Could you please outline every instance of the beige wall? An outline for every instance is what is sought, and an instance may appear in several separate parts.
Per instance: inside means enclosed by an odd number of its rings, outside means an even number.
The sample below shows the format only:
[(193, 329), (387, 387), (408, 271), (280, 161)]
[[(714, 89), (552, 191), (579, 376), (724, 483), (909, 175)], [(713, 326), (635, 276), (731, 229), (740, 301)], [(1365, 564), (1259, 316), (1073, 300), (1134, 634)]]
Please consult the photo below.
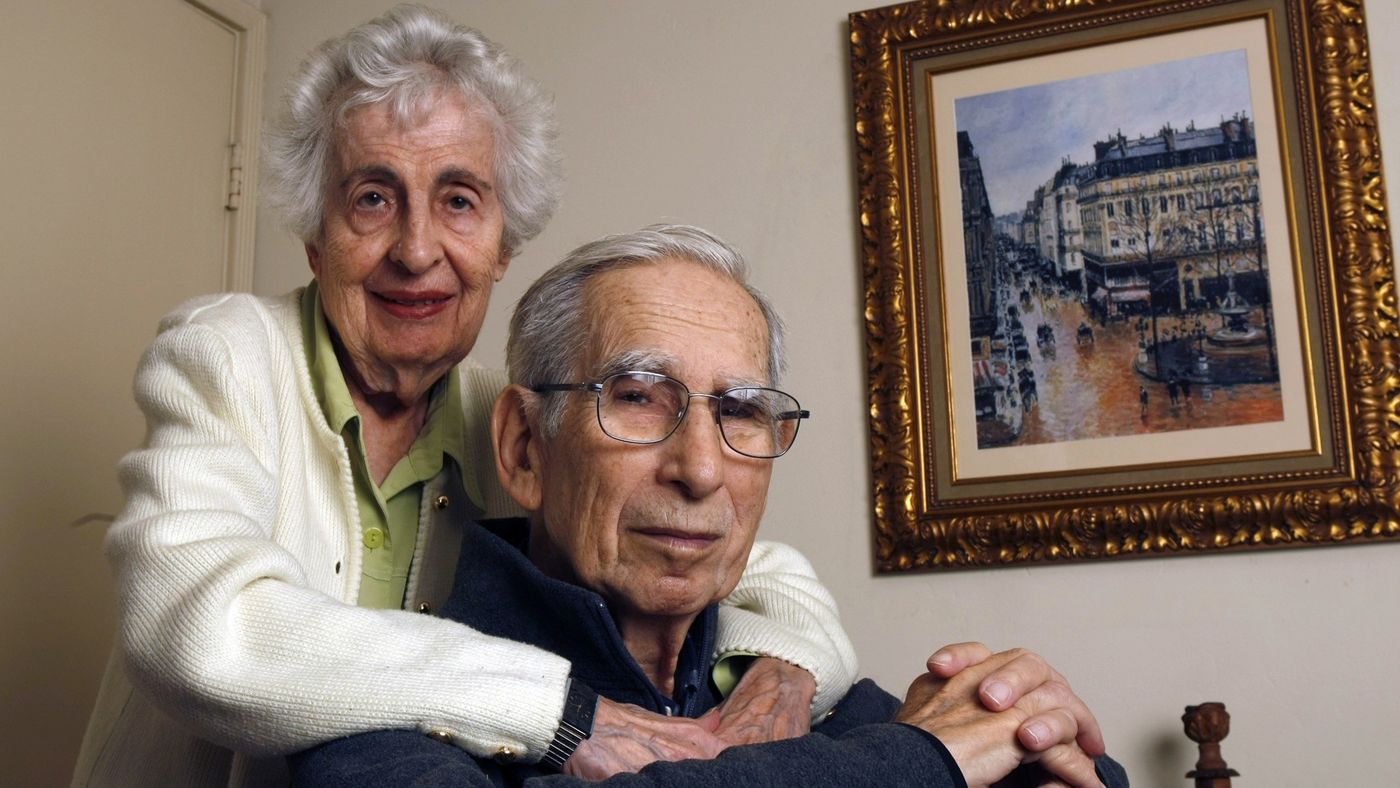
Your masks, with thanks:
[[(815, 414), (794, 453), (780, 461), (764, 534), (795, 544), (811, 558), (839, 600), (867, 673), (899, 693), (937, 644), (974, 637), (999, 648), (1022, 644), (1039, 649), (1068, 675), (1101, 718), (1111, 747), (1138, 785), (1182, 785), (1195, 756), (1178, 719), (1185, 703), (1225, 700), (1235, 721), (1224, 752), (1247, 786), (1400, 785), (1400, 755), (1390, 742), (1400, 691), (1400, 641), (1395, 612), (1400, 603), (1400, 544), (898, 577), (872, 576), (863, 332), (855, 228), (845, 14), (867, 4), (853, 0), (548, 2), (440, 2), (436, 4), (503, 42), (557, 93), (571, 186), (550, 230), (522, 253), (500, 291), (477, 356), (500, 364), (505, 313), (530, 280), (571, 247), (597, 235), (670, 218), (710, 226), (746, 251), (793, 328), (793, 363), (789, 386)], [(378, 13), (384, 3), (262, 0), (270, 19), (269, 96), (305, 50), (323, 37)], [(308, 277), (298, 247), (262, 216), (256, 289), (283, 291)], [(1400, 183), (1393, 156), (1400, 155), (1400, 66), (1394, 52), (1375, 52), (1392, 187)], [(1370, 0), (1373, 31), (1400, 27), (1396, 3)]]
[[(237, 58), (241, 42), (207, 7), (228, 5), (220, 0), (131, 0), (119, 4), (74, 0), (6, 3), (0, 17), (0, 143), (8, 184), (0, 195), (0, 271), (0, 369), (0, 528), (7, 548), (0, 555), (0, 751), (4, 785), (39, 786), (67, 784), (112, 640), (117, 610), (112, 578), (102, 551), (105, 526), (122, 503), (116, 461), (143, 439), (144, 421), (132, 398), (132, 374), (162, 315), (184, 299), (225, 286), (227, 234), (241, 215), (227, 210), (228, 150), (240, 71), (254, 63)], [(252, 277), (251, 233), (243, 270)]]

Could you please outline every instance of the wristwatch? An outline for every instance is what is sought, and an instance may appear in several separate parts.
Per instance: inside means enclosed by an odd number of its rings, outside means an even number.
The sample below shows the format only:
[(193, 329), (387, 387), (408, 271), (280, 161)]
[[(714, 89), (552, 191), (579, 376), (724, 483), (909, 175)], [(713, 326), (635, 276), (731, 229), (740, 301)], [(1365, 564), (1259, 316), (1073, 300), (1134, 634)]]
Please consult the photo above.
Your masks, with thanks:
[(541, 762), (549, 765), (558, 770), (562, 770), (564, 764), (582, 742), (590, 737), (593, 729), (594, 718), (599, 698), (598, 694), (584, 683), (570, 678), (561, 722)]

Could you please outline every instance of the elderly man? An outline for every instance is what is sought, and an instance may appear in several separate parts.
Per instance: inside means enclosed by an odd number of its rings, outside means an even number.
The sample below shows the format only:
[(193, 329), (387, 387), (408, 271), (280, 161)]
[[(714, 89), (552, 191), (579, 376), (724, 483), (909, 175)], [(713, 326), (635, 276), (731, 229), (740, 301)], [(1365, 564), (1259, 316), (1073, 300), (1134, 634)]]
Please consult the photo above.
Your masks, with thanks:
[[(788, 451), (807, 412), (778, 386), (784, 364), (779, 320), (764, 297), (745, 284), (745, 265), (734, 250), (702, 230), (680, 226), (658, 226), (583, 246), (532, 286), (516, 309), (508, 351), (512, 382), (497, 399), (491, 420), (502, 487), (530, 514), (527, 521), (467, 529), (453, 595), (443, 613), (482, 631), (540, 646), (566, 656), (573, 665), (567, 721), (576, 729), (576, 739), (546, 759), (574, 774), (571, 752), (592, 747), (593, 708), (601, 696), (715, 727), (721, 698), (710, 675), (715, 661), (716, 603), (734, 589), (746, 565), (765, 559), (751, 554), (775, 459)], [(916, 678), (903, 705), (867, 680), (856, 684), (812, 734), (783, 741), (727, 749), (711, 760), (659, 762), (618, 782), (665, 785), (989, 785), (1014, 774), (1075, 785), (1126, 784), (1118, 765), (1101, 758), (1098, 770), (1075, 739), (1097, 754), (1103, 750), (1093, 717), (1057, 674), (1025, 651), (993, 655), (971, 643), (944, 649), (931, 660), (945, 675)], [(329, 743), (293, 759), (297, 782), (306, 785), (512, 785), (546, 774), (542, 767), (475, 759), (438, 737), (386, 730)], [(988, 710), (978, 694), (992, 677), (1015, 690), (1000, 711)]]

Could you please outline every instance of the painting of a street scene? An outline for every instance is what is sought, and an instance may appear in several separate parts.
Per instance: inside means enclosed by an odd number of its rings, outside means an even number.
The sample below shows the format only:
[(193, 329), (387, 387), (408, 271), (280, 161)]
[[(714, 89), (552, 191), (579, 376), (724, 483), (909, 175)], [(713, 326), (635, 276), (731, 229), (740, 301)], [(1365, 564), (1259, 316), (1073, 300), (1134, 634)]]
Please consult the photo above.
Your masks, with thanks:
[(956, 99), (955, 109), (978, 449), (1021, 446), (1272, 422), (1284, 419), (1265, 227), (1261, 215), (1258, 166), (1246, 51), (1236, 50)]

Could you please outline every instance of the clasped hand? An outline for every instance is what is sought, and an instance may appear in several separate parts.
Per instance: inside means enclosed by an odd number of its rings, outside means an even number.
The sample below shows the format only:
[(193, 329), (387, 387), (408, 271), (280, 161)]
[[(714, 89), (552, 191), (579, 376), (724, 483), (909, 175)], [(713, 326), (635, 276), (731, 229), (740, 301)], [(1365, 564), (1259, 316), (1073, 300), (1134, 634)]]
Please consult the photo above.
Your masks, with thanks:
[(1036, 763), (1043, 774), (1038, 784), (1102, 788), (1092, 758), (1106, 752), (1101, 731), (1092, 713), (1070, 688), (1068, 682), (1039, 655), (1020, 648), (994, 654), (980, 643), (961, 643), (942, 648), (928, 659), (929, 672), (915, 679), (895, 720), (918, 726), (937, 737), (957, 761), (970, 788), (995, 785), (1020, 767)]
[(697, 719), (663, 717), (634, 706), (600, 700), (591, 737), (581, 745), (565, 765), (566, 774), (596, 781), (620, 772), (634, 772), (657, 760), (681, 760), (691, 758), (710, 759), (729, 746), (785, 739), (806, 734), (810, 729), (810, 709), (816, 683), (809, 672), (774, 658), (757, 658), (749, 667), (742, 679), (723, 704)]

